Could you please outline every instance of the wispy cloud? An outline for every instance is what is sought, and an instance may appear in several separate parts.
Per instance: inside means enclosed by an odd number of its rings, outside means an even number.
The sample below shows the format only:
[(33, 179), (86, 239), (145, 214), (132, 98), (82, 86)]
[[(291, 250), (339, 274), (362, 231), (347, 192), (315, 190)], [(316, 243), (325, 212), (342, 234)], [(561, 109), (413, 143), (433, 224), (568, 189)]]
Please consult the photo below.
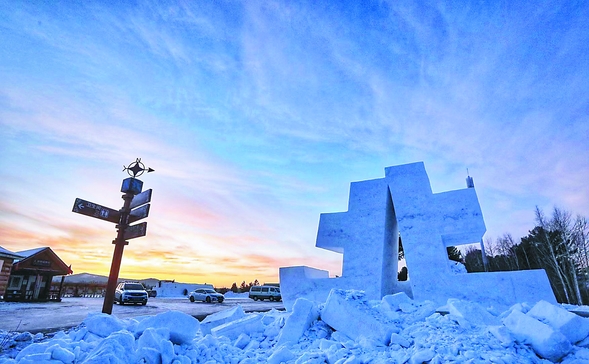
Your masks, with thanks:
[[(125, 253), (126, 275), (178, 274), (174, 267), (186, 268), (186, 276), (213, 281), (213, 274), (239, 281), (237, 275), (250, 272), (275, 282), (278, 266), (307, 264), (337, 272), (342, 257), (313, 248), (319, 213), (346, 210), (348, 182), (383, 177), (385, 166), (424, 160), (435, 191), (463, 188), (466, 167), (474, 177), (491, 237), (510, 231), (517, 237), (533, 226), (533, 207), (556, 204), (580, 214), (589, 207), (587, 148), (589, 135), (587, 114), (589, 69), (581, 66), (587, 62), (587, 7), (543, 2), (536, 4), (433, 5), (396, 2), (363, 3), (332, 2), (317, 4), (272, 1), (261, 3), (203, 3), (108, 5), (83, 3), (69, 6), (13, 4), (0, 20), (4, 32), (0, 60), (0, 134), (1, 172), (0, 228), (12, 248), (33, 243), (55, 246), (66, 258), (97, 270), (105, 270), (110, 261), (112, 225), (70, 212), (75, 196), (115, 208), (120, 207), (119, 188), (122, 165), (139, 157), (157, 172), (144, 178), (145, 188), (155, 189), (147, 236), (132, 243)], [(87, 263), (77, 260), (76, 251), (83, 251)]]

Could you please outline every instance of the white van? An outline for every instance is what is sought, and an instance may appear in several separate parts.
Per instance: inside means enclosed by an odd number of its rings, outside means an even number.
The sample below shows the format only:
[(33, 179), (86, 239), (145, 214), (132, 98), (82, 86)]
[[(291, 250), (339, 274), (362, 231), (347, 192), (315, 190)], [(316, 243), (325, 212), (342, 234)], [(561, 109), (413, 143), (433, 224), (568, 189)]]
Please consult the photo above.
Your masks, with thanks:
[(281, 301), (281, 297), (280, 288), (275, 286), (269, 286), (264, 285), (260, 286), (251, 286), (249, 293), (249, 298), (253, 299), (253, 300), (257, 301), (258, 299), (262, 301), (265, 299), (272, 301)]

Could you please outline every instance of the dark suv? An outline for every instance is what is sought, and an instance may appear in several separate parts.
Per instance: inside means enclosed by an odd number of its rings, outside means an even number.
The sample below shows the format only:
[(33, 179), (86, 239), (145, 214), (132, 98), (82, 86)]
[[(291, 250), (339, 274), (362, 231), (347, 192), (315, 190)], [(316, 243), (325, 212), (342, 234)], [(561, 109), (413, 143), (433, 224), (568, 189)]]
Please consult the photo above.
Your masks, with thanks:
[(123, 305), (126, 303), (135, 303), (133, 304), (141, 303), (142, 305), (146, 305), (148, 300), (148, 294), (144, 287), (141, 283), (135, 282), (121, 282), (117, 287), (115, 293), (114, 301), (120, 303), (118, 304)]

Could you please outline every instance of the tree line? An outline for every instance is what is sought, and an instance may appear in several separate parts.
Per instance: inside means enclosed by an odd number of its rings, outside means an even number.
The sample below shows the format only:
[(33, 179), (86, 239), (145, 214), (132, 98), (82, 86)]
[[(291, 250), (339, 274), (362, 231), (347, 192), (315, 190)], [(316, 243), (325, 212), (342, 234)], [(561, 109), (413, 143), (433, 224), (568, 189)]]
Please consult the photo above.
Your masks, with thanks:
[(494, 241), (487, 239), (484, 244), (487, 264), (484, 264), (481, 249), (471, 248), (467, 250), (463, 261), (468, 272), (499, 271), (507, 271), (537, 269), (545, 269), (556, 298), (558, 302), (580, 305), (589, 303), (589, 226), (587, 218), (580, 215), (573, 217), (570, 212), (555, 207), (549, 217), (540, 208), (536, 207), (535, 214), (536, 226), (524, 237), (517, 241), (508, 232)]
[(236, 285), (234, 282), (231, 288), (231, 291), (238, 293), (249, 292), (249, 291), (252, 286), (257, 286), (261, 284), (259, 282), (256, 278), (254, 281), (247, 284), (245, 283), (247, 282), (243, 281), (242, 282), (237, 290), (236, 289)]

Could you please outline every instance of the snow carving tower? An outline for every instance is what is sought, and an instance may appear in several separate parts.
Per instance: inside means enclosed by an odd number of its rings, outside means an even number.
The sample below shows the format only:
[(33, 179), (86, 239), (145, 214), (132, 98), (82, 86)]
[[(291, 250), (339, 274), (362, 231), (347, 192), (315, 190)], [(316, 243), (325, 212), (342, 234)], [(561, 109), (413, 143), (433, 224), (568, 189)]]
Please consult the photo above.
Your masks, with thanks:
[[(304, 266), (279, 268), (282, 296), (286, 309), (290, 310), (296, 299), (302, 297), (321, 303), (325, 301), (332, 288), (364, 290), (368, 299), (380, 299), (385, 295), (403, 291), (417, 300), (432, 300), (439, 304), (445, 304), (448, 298), (465, 299), (503, 306), (519, 302), (536, 302), (540, 300), (557, 303), (544, 270), (505, 272), (458, 274), (452, 272), (445, 247), (476, 243), (480, 243), (486, 230), (482, 213), (474, 187), (433, 194), (423, 162), (385, 168), (385, 178), (351, 183), (348, 212), (321, 214), (319, 224), (316, 246), (343, 254), (342, 277), (330, 278), (327, 271)], [(410, 278), (408, 282), (397, 282), (399, 237), (401, 237)]]

